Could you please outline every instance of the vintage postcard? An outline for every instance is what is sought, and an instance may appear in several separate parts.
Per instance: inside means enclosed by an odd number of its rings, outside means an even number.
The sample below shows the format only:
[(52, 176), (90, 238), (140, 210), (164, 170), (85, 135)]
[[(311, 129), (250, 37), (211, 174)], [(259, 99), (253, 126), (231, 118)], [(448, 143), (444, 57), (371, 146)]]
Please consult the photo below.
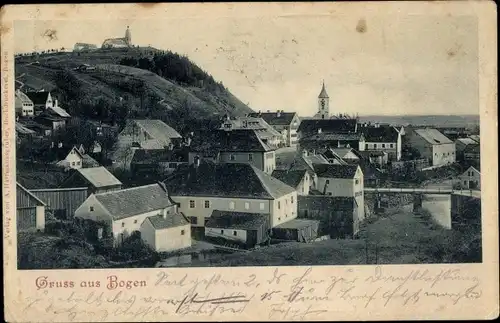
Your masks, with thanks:
[(10, 5), (1, 8), (2, 165), (5, 321), (13, 322), (238, 321), (298, 321), (430, 319), (491, 319), (499, 316), (496, 5), (488, 1), (347, 2), (34, 5)]

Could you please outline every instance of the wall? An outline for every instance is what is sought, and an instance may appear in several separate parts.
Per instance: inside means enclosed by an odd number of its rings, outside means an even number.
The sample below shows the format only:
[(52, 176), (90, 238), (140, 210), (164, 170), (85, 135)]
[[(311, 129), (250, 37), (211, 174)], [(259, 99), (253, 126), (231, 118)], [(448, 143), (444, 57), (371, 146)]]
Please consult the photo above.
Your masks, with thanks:
[(87, 188), (80, 189), (79, 187), (74, 189), (47, 189), (31, 190), (32, 193), (38, 197), (47, 204), (46, 208), (50, 211), (54, 212), (56, 216), (59, 216), (63, 218), (69, 219), (73, 218), (75, 210), (88, 198)]
[(433, 145), (433, 166), (443, 165), (448, 164), (454, 163), (456, 159), (455, 152), (455, 144), (453, 143), (449, 143), (451, 144), (447, 144)]
[(326, 181), (328, 180), (330, 184), (327, 184), (325, 195), (337, 196), (354, 197), (354, 187), (355, 183), (354, 179), (346, 179), (332, 178), (318, 177), (317, 184), (317, 190), (323, 194)]
[[(79, 169), (82, 168), (82, 158), (73, 150), (72, 150), (65, 159), (66, 165), (71, 168), (75, 169)], [(73, 164), (74, 162), (74, 166)]]
[(173, 227), (161, 230), (156, 230), (155, 239), (156, 251), (160, 252), (173, 251), (186, 248), (191, 246), (191, 231), (190, 224), (186, 224), (181, 226)]
[(269, 174), (270, 174), (276, 169), (276, 165), (275, 152), (273, 151), (269, 152), (267, 152), (263, 154), (263, 160), (264, 166), (263, 171)]
[[(197, 224), (192, 224), (193, 227), (204, 227), (205, 219), (210, 217), (213, 210), (229, 211), (253, 213), (267, 214), (271, 214), (270, 200), (260, 199), (215, 197), (173, 196), (171, 197), (176, 203), (180, 203), (179, 211), (185, 214), (188, 218), (193, 217), (197, 217)], [(195, 200), (195, 208), (189, 208), (190, 200)], [(204, 202), (207, 200), (210, 201), (210, 208), (205, 208)], [(230, 209), (230, 201), (234, 202), (234, 209)], [(249, 208), (245, 209), (245, 203), (248, 203)], [(260, 207), (262, 202), (263, 208)]]
[[(225, 229), (219, 228), (213, 228), (205, 227), (205, 234), (206, 236), (215, 237), (221, 237), (230, 240), (239, 241), (245, 243), (246, 243), (247, 239), (247, 234), (246, 230)], [(235, 237), (234, 232), (236, 232), (236, 236)], [(223, 233), (221, 233), (221, 230), (223, 230)]]
[(271, 201), (271, 208), (273, 211), (271, 215), (270, 222), (270, 226), (273, 227), (280, 224), (288, 221), (297, 217), (297, 192), (295, 191), (279, 198)]
[(433, 158), (433, 150), (432, 145), (425, 140), (421, 137), (412, 131), (406, 135), (408, 141), (407, 145), (412, 147), (418, 150), (422, 158), (430, 159)]
[(143, 222), (140, 227), (141, 237), (142, 240), (148, 245), (155, 250), (156, 250), (156, 231), (150, 222), (151, 221), (143, 221)]

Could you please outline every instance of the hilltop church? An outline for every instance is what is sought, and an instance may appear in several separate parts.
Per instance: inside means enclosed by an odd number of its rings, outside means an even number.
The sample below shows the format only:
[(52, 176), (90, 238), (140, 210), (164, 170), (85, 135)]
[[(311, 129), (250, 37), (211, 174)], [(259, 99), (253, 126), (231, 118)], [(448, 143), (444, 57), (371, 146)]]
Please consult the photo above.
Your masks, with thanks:
[(102, 48), (104, 49), (109, 48), (128, 48), (132, 47), (131, 38), (131, 33), (128, 25), (125, 33), (125, 37), (121, 38), (114, 38), (106, 39), (103, 43), (101, 47)]

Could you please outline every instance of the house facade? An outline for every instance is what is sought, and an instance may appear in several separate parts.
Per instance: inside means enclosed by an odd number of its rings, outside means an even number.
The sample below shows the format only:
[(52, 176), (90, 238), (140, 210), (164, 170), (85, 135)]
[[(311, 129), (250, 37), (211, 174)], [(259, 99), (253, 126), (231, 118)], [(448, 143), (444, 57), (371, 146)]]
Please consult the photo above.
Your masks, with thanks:
[(363, 173), (359, 165), (345, 165), (323, 164), (314, 164), (314, 168), (318, 178), (317, 181), (317, 189), (321, 194), (336, 197), (351, 197), (355, 199), (358, 207), (358, 217), (361, 221), (365, 218), (364, 211), (364, 179)]
[(43, 230), (45, 229), (45, 209), (46, 205), (43, 201), (20, 184), (16, 182), (16, 226), (18, 231)]
[(388, 161), (399, 161), (402, 156), (402, 137), (400, 132), (395, 127), (388, 125), (378, 125), (380, 124), (371, 125), (363, 124), (358, 127), (363, 134), (364, 142), (361, 143), (364, 145), (364, 151), (368, 151), (385, 152), (388, 156)]
[(481, 188), (481, 174), (479, 170), (473, 166), (470, 166), (466, 171), (459, 176), (457, 182), (462, 189), (480, 190)]
[(206, 164), (202, 163), (198, 166), (194, 165), (182, 171), (174, 173), (165, 183), (168, 188), (172, 198), (178, 205), (178, 210), (188, 217), (193, 227), (204, 227), (214, 210), (230, 212), (240, 212), (256, 214), (267, 214), (269, 218), (269, 223), (271, 227), (287, 221), (296, 217), (296, 205), (297, 193), (294, 189), (251, 165), (247, 164)]
[(453, 163), (456, 161), (455, 143), (446, 137), (437, 130), (430, 128), (425, 128), (413, 129), (407, 126), (405, 137), (406, 144), (416, 149), (420, 153), (421, 157), (428, 159), (431, 166), (441, 166)]
[(65, 158), (57, 162), (57, 165), (65, 168), (66, 169), (79, 169), (83, 167), (83, 156), (78, 150), (75, 146), (69, 150), (69, 151)]
[(284, 112), (283, 110), (279, 110), (275, 112), (268, 111), (266, 112), (262, 112), (252, 113), (248, 115), (251, 117), (258, 118), (262, 118), (267, 123), (272, 126), (275, 130), (281, 134), (285, 141), (286, 147), (293, 147), (297, 145), (298, 141), (298, 136), (297, 131), (301, 122), (296, 112)]
[(26, 94), (22, 92), (18, 89), (15, 93), (15, 111), (16, 115), (24, 117), (33, 117), (34, 115), (34, 104), (33, 102)]

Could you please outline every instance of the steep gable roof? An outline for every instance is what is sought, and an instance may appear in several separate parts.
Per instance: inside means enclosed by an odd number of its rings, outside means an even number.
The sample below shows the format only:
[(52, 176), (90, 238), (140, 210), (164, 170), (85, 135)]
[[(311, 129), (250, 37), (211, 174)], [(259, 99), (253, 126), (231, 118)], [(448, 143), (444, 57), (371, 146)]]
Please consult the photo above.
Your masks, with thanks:
[(18, 122), (16, 122), (15, 125), (15, 129), (16, 133), (22, 134), (26, 135), (35, 134), (36, 132), (24, 126)]
[(253, 198), (274, 199), (293, 192), (295, 189), (287, 185), (249, 164), (231, 163), (212, 164), (206, 163), (202, 163), (197, 167), (193, 166), (181, 169), (176, 172), (165, 181), (165, 184), (168, 188), (172, 196), (214, 196), (240, 198)]
[(119, 185), (123, 184), (119, 180), (104, 167), (100, 166), (101, 167), (82, 168), (76, 170), (85, 180), (96, 188)]
[[(16, 182), (17, 189), (22, 192), (26, 194), (31, 201), (36, 202), (34, 203), (40, 206), (46, 206), (46, 203), (43, 201), (38, 197), (23, 186), (18, 182)], [(17, 203), (19, 206), (19, 201)]]
[(454, 143), (453, 142), (436, 129), (430, 128), (423, 128), (421, 129), (414, 129), (415, 133), (421, 137), (429, 143), (433, 145), (446, 144)]
[(50, 111), (60, 117), (67, 118), (71, 117), (64, 109), (58, 106), (53, 106), (49, 108)]
[(479, 143), (473, 139), (471, 138), (458, 138), (456, 141), (461, 143), (465, 145), (478, 145)]
[(307, 170), (303, 169), (301, 170), (274, 170), (272, 174), (273, 177), (290, 186), (296, 188), (301, 182), (305, 176), (307, 172)]
[(353, 179), (359, 166), (357, 165), (349, 165), (327, 164), (314, 164), (314, 169), (318, 177), (338, 178), (347, 179)]
[(293, 122), (292, 121), (297, 114), (294, 112), (260, 112), (256, 113), (250, 113), (249, 116), (252, 117), (256, 117), (264, 119), (269, 125), (289, 125)]
[(45, 105), (49, 96), (50, 92), (43, 91), (41, 92), (27, 92), (26, 94), (35, 105)]
[(154, 228), (158, 230), (160, 230), (175, 227), (186, 225), (190, 223), (185, 217), (182, 213), (174, 213), (172, 214), (167, 214), (165, 217), (161, 215), (152, 216), (148, 217), (145, 221), (149, 221), (153, 227)]
[(179, 138), (183, 137), (173, 128), (160, 120), (152, 119), (135, 119), (130, 121), (138, 125), (142, 130), (146, 132), (154, 139), (160, 141), (164, 145), (168, 145), (172, 139)]
[(309, 133), (317, 133), (320, 128), (322, 133), (355, 133), (357, 128), (357, 119), (303, 119), (297, 131), (305, 134)]
[(94, 196), (106, 210), (110, 213), (114, 220), (118, 220), (129, 217), (166, 208), (175, 204), (169, 197), (167, 192), (159, 183), (148, 185), (96, 194)]

